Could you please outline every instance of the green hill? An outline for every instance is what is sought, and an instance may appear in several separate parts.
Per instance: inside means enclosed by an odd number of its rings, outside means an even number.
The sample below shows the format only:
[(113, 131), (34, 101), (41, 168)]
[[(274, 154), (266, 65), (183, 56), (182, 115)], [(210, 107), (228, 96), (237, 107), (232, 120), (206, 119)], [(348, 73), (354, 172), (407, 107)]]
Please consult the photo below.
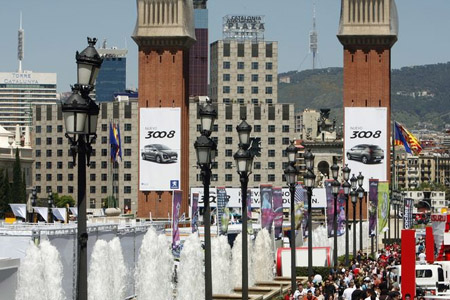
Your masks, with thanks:
[[(450, 124), (450, 62), (441, 64), (407, 67), (392, 71), (392, 110), (394, 119), (403, 123), (407, 126), (413, 128), (421, 128), (424, 123), (430, 123), (440, 130), (446, 123)], [(279, 103), (295, 103), (296, 110), (302, 110), (306, 108), (331, 108), (338, 122), (342, 121), (342, 95), (343, 77), (342, 68), (326, 68), (328, 69), (308, 70), (299, 72), (293, 71), (280, 74), (280, 78), (290, 76), (290, 83), (279, 83)]]

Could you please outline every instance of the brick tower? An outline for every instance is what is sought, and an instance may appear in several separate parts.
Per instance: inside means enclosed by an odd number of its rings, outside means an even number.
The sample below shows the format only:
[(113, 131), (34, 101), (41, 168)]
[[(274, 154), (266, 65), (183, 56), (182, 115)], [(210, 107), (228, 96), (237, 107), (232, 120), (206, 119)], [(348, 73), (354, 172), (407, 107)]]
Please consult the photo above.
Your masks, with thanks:
[[(395, 0), (342, 0), (339, 30), (337, 37), (344, 47), (344, 82), (343, 95), (344, 107), (387, 107), (387, 128), (391, 129), (391, 48), (397, 40), (398, 28), (398, 18)], [(386, 175), (390, 178), (390, 156), (386, 152), (387, 166)], [(390, 130), (388, 130), (387, 143), (387, 149), (390, 149)]]
[[(139, 111), (144, 108), (180, 108), (181, 112), (180, 129), (181, 137), (179, 158), (180, 162), (180, 185), (179, 189), (183, 191), (181, 213), (188, 211), (189, 178), (189, 112), (188, 89), (189, 67), (189, 49), (195, 41), (195, 35), (193, 17), (193, 0), (137, 0), (137, 22), (132, 38), (138, 44), (139, 83)], [(148, 218), (151, 211), (153, 218), (166, 217), (172, 210), (172, 192), (167, 190), (163, 191), (154, 190), (146, 191), (138, 190), (138, 211), (137, 216)], [(147, 172), (153, 172), (150, 167)], [(139, 145), (140, 150), (144, 145)]]

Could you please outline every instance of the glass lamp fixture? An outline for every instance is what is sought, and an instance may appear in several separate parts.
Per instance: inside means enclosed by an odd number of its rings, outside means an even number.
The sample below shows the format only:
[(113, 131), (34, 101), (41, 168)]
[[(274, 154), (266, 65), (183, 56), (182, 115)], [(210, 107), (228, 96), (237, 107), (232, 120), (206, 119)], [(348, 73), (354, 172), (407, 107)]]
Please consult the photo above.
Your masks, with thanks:
[(357, 179), (354, 174), (353, 174), (352, 178), (350, 180), (352, 189), (355, 190), (357, 187)]
[(292, 185), (296, 183), (297, 181), (297, 177), (298, 173), (296, 168), (293, 166), (289, 164), (287, 168), (284, 171), (284, 172), (288, 185)]
[(242, 119), (241, 123), (236, 127), (238, 134), (240, 145), (244, 148), (248, 147), (250, 143), (250, 134), (252, 130), (252, 126), (248, 124), (245, 120), (246, 119)]
[(344, 168), (342, 169), (343, 175), (343, 177), (344, 181), (348, 181), (350, 177), (350, 174), (351, 170), (348, 166), (348, 164), (345, 164)]
[(331, 183), (332, 187), (332, 191), (333, 195), (337, 195), (339, 193), (340, 185), (339, 181), (335, 180)]
[(212, 132), (215, 120), (217, 117), (217, 111), (216, 111), (211, 103), (207, 102), (204, 106), (201, 107), (199, 112), (201, 123), (201, 133), (206, 135), (209, 136)]
[(335, 162), (331, 167), (330, 167), (333, 179), (336, 180), (338, 179), (339, 167)]
[(359, 187), (362, 187), (363, 185), (364, 177), (360, 171), (359, 174), (357, 177), (357, 179)]
[(292, 164), (296, 162), (296, 159), (298, 150), (296, 146), (294, 145), (294, 141), (291, 141), (291, 143), (286, 149), (287, 156), (288, 158), (288, 162)]
[(342, 186), (344, 191), (345, 196), (346, 195), (349, 195), (351, 187), (351, 184), (347, 181), (345, 181)]
[(62, 102), (62, 111), (65, 125), (66, 129), (66, 136), (76, 141), (76, 135), (85, 134), (85, 127), (86, 121), (89, 111), (89, 105), (86, 99), (80, 95), (79, 91), (76, 87), (72, 87), (72, 95)]
[(352, 190), (350, 193), (351, 201), (354, 205), (355, 204), (357, 203), (357, 195), (358, 195), (356, 191)]
[(253, 157), (250, 152), (250, 151), (240, 148), (234, 155), (234, 160), (235, 158), (238, 173), (249, 173), (252, 171)]
[(305, 163), (307, 169), (313, 169), (314, 165), (314, 155), (312, 154), (310, 149), (308, 149), (304, 155), (304, 159)]
[(76, 52), (77, 72), (78, 85), (83, 86), (88, 86), (93, 87), (101, 66), (103, 60), (98, 53), (94, 46), (96, 45), (97, 39), (88, 37), (88, 47), (84, 49), (81, 53)]
[(195, 140), (194, 146), (196, 150), (197, 158), (197, 164), (200, 166), (205, 165), (209, 165), (212, 161), (212, 155), (214, 144), (212, 140), (205, 136), (199, 136), (196, 141)]
[(306, 172), (306, 174), (304, 176), (304, 180), (305, 186), (310, 188), (313, 187), (314, 187), (315, 177), (316, 177), (314, 173), (313, 173), (311, 169), (307, 169)]

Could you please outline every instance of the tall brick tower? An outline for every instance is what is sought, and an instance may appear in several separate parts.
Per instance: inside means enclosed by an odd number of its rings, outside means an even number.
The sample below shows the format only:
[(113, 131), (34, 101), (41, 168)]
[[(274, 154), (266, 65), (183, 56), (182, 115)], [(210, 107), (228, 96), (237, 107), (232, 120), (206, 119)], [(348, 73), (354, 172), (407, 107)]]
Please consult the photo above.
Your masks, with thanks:
[[(193, 14), (193, 0), (137, 0), (137, 22), (132, 38), (138, 44), (139, 84), (139, 112), (144, 108), (180, 108), (181, 113), (180, 128), (181, 137), (179, 158), (180, 164), (180, 184), (179, 188), (183, 193), (181, 212), (187, 212), (188, 206), (189, 182), (189, 120), (188, 82), (189, 74), (189, 49), (195, 41), (195, 36)], [(166, 217), (172, 210), (172, 192), (168, 190), (148, 190), (144, 191), (140, 189), (138, 193), (138, 217), (149, 217), (150, 211), (153, 218)], [(145, 166), (145, 172), (156, 172), (151, 167)], [(145, 146), (139, 144), (139, 152)], [(139, 168), (143, 167), (140, 159)]]
[[(398, 18), (395, 0), (342, 0), (339, 30), (337, 37), (344, 47), (344, 84), (343, 95), (344, 107), (387, 107), (387, 128), (390, 129), (391, 93), (391, 48), (397, 40), (398, 30)], [(390, 155), (386, 152), (387, 166), (386, 173), (389, 179), (390, 169)], [(387, 149), (390, 149), (390, 130), (388, 130), (387, 139)]]

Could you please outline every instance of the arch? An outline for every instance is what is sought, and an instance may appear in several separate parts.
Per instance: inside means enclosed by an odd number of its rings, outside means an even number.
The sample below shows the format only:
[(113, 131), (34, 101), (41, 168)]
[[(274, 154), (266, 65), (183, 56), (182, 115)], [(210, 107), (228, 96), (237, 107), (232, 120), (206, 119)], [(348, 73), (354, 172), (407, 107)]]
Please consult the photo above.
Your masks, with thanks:
[(319, 172), (323, 174), (326, 178), (327, 179), (331, 178), (330, 177), (330, 166), (328, 162), (326, 161), (321, 161), (320, 163), (319, 161), (318, 168), (317, 166)]

